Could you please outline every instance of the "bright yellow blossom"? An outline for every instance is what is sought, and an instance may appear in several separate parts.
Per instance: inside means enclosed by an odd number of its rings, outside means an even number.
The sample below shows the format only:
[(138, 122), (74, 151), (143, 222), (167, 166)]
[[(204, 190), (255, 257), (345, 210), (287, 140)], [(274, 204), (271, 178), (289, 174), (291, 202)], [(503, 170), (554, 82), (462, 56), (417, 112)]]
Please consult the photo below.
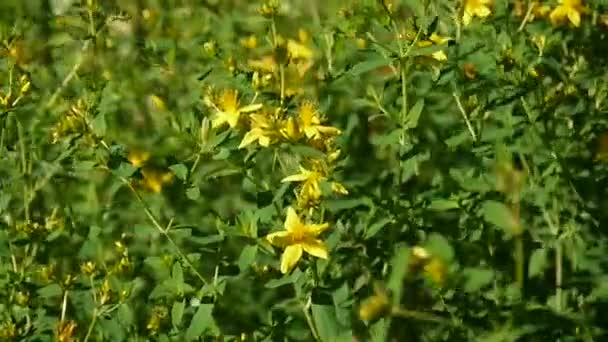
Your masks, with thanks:
[(151, 155), (151, 153), (146, 151), (134, 150), (129, 153), (127, 157), (129, 161), (134, 167), (138, 168), (144, 165), (149, 159)]
[[(420, 47), (428, 47), (434, 44), (438, 45), (442, 45), (448, 42), (450, 38), (440, 36), (435, 33), (432, 33), (428, 40), (419, 41), (417, 45)], [(443, 50), (432, 52), (431, 57), (438, 61), (443, 61), (447, 60), (447, 56)]]
[(553, 25), (558, 25), (562, 24), (568, 20), (576, 27), (580, 26), (581, 15), (587, 11), (586, 7), (582, 5), (582, 0), (560, 0), (560, 4), (550, 13), (550, 20)]
[(469, 25), (473, 17), (478, 16), (476, 17), (484, 18), (488, 17), (491, 13), (491, 7), (493, 0), (464, 0), (464, 6), (463, 23), (465, 26)]
[(328, 223), (316, 224), (304, 224), (300, 219), (295, 210), (291, 206), (287, 210), (287, 216), (284, 225), (285, 230), (267, 235), (266, 238), (271, 244), (280, 248), (285, 248), (281, 260), (281, 272), (285, 274), (290, 272), (296, 265), (304, 252), (316, 257), (324, 259), (328, 259), (328, 250), (324, 242), (317, 237), (330, 226)]
[(301, 188), (299, 194), (300, 200), (307, 202), (315, 202), (322, 197), (322, 193), (320, 185), (320, 182), (326, 179), (325, 175), (318, 171), (314, 170), (308, 170), (300, 166), (300, 173), (289, 176), (283, 179), (282, 182), (302, 182)]
[(264, 113), (265, 114), (250, 114), (251, 122), (251, 128), (245, 135), (238, 148), (243, 148), (249, 145), (257, 140), (260, 146), (267, 147), (271, 144), (275, 142), (278, 135), (278, 131), (274, 124), (272, 119), (268, 115)]
[(318, 112), (313, 103), (305, 101), (299, 106), (299, 122), (300, 128), (309, 139), (316, 138), (320, 138), (324, 135), (338, 135), (342, 132), (340, 130), (334, 127), (321, 125), (321, 120), (320, 120)]
[(139, 185), (144, 188), (153, 192), (157, 193), (161, 192), (164, 185), (169, 183), (173, 180), (174, 174), (170, 171), (163, 171), (155, 168), (149, 167), (151, 168), (143, 168), (142, 173), (143, 178), (140, 182)]
[(262, 107), (262, 104), (253, 104), (240, 108), (238, 98), (238, 92), (235, 90), (226, 90), (219, 97), (214, 118), (212, 118), (212, 125), (214, 128), (227, 124), (232, 128), (236, 127), (238, 123), (241, 114), (256, 111)]

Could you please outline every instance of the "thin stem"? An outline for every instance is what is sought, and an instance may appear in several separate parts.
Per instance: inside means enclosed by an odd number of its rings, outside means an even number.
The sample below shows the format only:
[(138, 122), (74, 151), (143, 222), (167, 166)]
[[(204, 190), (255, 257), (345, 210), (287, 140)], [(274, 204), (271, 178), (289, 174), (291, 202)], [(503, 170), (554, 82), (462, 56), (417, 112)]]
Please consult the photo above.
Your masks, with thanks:
[(406, 67), (402, 64), (405, 62), (402, 62), (401, 69), (401, 81), (402, 101), (401, 122), (402, 125), (404, 125), (407, 118), (408, 108), (407, 87), (407, 81), (406, 83), (407, 76), (407, 72)]
[(457, 93), (454, 91), (452, 94), (456, 102), (460, 112), (472, 137), (475, 142), (477, 141), (477, 136), (473, 128), (465, 110), (463, 106)]
[(280, 103), (281, 107), (283, 106), (285, 97), (285, 66), (281, 63), (279, 67), (280, 77)]
[(451, 321), (442, 317), (432, 314), (424, 312), (410, 310), (404, 309), (400, 307), (394, 307), (391, 311), (391, 315), (397, 317), (412, 319), (423, 321), (433, 322), (451, 325)]
[(44, 107), (46, 109), (50, 108), (56, 101), (58, 97), (61, 93), (67, 86), (77, 73), (81, 66), (84, 61), (84, 57), (85, 53), (89, 46), (91, 41), (90, 38), (84, 42), (76, 61), (69, 73), (65, 77), (58, 88), (55, 91), (47, 102)]
[(515, 253), (516, 281), (520, 289), (523, 289), (524, 277), (524, 252), (523, 239), (521, 234), (518, 234), (515, 238)]
[(317, 341), (321, 341), (321, 340), (318, 334), (316, 327), (312, 318), (310, 310), (312, 305), (312, 300), (310, 296), (309, 297), (307, 301), (307, 302), (304, 306), (303, 310), (307, 323), (308, 324), (314, 339)]
[(530, 20), (532, 12), (536, 4), (537, 3), (533, 2), (528, 1), (528, 9), (525, 16), (520, 25), (517, 31), (519, 32), (522, 31), (528, 21)]
[(555, 303), (555, 307), (558, 312), (562, 310), (562, 292), (563, 270), (563, 256), (562, 245), (560, 240), (558, 237), (557, 242), (555, 249), (555, 262), (556, 266), (555, 273), (555, 288), (556, 294)]
[(193, 272), (205, 286), (207, 282), (205, 279), (198, 271), (190, 260), (181, 250), (177, 244), (168, 233), (171, 227), (172, 219), (165, 229), (162, 227), (158, 220), (151, 211), (148, 206), (139, 193), (128, 180), (123, 177), (119, 177), (130, 189), (135, 196), (138, 201), (143, 207), (146, 214), (149, 219), (155, 227), (169, 242), (173, 247), (178, 255), (187, 266), (190, 267)]
[(62, 303), (61, 318), (60, 320), (62, 321), (66, 320), (65, 319), (67, 308), (67, 302), (69, 290), (65, 290), (63, 297)]
[(83, 341), (83, 342), (87, 342), (89, 339), (92, 333), (96, 323), (98, 316), (98, 310), (96, 307), (93, 312), (93, 316), (85, 337)]
[(28, 177), (28, 168), (26, 154), (23, 128), (16, 116), (14, 118), (17, 129), (19, 144), (21, 163), (22, 170), (22, 174), (24, 178), (23, 190), (24, 212), (25, 220), (29, 222), (30, 218), (29, 194)]

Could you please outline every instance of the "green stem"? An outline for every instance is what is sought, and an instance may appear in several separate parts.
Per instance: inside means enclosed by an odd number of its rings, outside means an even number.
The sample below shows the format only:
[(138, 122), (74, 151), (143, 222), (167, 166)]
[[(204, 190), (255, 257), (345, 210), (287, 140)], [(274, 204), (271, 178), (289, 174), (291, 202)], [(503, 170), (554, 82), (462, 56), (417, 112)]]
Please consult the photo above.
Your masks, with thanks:
[(93, 316), (85, 337), (83, 341), (83, 342), (87, 342), (91, 336), (92, 333), (96, 323), (98, 316), (98, 310), (96, 307), (93, 312)]
[(561, 242), (558, 237), (555, 253), (555, 261), (556, 265), (555, 276), (556, 277), (555, 282), (556, 293), (555, 304), (556, 311), (560, 312), (562, 309), (562, 292), (563, 270), (563, 254)]
[(422, 321), (434, 322), (438, 323), (447, 324), (453, 323), (442, 317), (432, 314), (424, 312), (414, 311), (405, 309), (398, 307), (394, 307), (391, 311), (391, 316)]
[(321, 341), (320, 337), (319, 336), (315, 325), (310, 312), (312, 303), (312, 301), (310, 295), (307, 301), (307, 302), (304, 306), (303, 310), (307, 323), (308, 324), (314, 339), (317, 341)]
[(162, 227), (157, 219), (139, 193), (126, 178), (120, 177), (120, 178), (131, 190), (140, 204), (142, 205), (147, 216), (152, 223), (155, 227), (167, 240), (173, 247), (178, 255), (187, 266), (188, 266), (204, 285), (207, 285), (207, 281), (198, 271), (190, 260), (181, 250), (177, 244), (168, 233), (171, 227), (172, 221), (168, 224), (166, 228)]
[(523, 239), (520, 233), (515, 238), (515, 254), (516, 280), (518, 285), (520, 289), (523, 289), (524, 275), (524, 252)]
[(22, 176), (24, 177), (23, 182), (23, 188), (24, 214), (26, 222), (30, 220), (29, 194), (28, 177), (28, 168), (26, 154), (23, 128), (16, 116), (14, 118), (17, 129), (19, 144), (20, 154), (21, 160)]

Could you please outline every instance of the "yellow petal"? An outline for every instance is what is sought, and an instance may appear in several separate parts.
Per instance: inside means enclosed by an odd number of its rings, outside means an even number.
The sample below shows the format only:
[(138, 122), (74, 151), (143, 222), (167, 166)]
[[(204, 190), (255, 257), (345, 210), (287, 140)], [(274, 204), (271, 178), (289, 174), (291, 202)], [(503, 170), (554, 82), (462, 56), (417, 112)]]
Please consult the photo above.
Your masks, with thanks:
[(581, 20), (579, 12), (573, 9), (569, 9), (567, 14), (568, 18), (572, 24), (576, 27), (579, 27), (580, 25), (580, 20)]
[(463, 22), (464, 26), (468, 26), (470, 23), (472, 18), (470, 14), (469, 13), (465, 11), (463, 17)]
[(439, 50), (441, 51), (437, 51), (433, 53), (432, 52), (432, 56), (435, 60), (439, 61), (443, 61), (447, 60), (447, 55), (444, 53), (446, 52)]
[(242, 113), (246, 113), (256, 111), (262, 108), (262, 104), (252, 104), (241, 108), (238, 110)]
[(287, 231), (281, 231), (269, 234), (266, 236), (266, 240), (271, 244), (275, 246), (280, 248), (284, 248), (290, 244), (291, 242), (290, 233)]
[(240, 149), (245, 147), (249, 145), (259, 138), (257, 136), (255, 131), (253, 130), (248, 132), (247, 132), (243, 138), (238, 148)]
[(331, 135), (337, 135), (341, 134), (341, 131), (337, 128), (329, 126), (324, 126), (318, 125), (320, 126), (316, 126), (317, 130), (320, 132), (324, 134)]
[(309, 254), (319, 258), (326, 259), (328, 258), (328, 252), (327, 248), (323, 242), (319, 240), (312, 240), (301, 244), (303, 250)]
[(265, 135), (261, 135), (258, 140), (260, 145), (264, 147), (268, 147), (270, 145), (270, 141), (271, 142), (269, 137)]
[(476, 9), (475, 12), (476, 15), (481, 18), (485, 18), (489, 16), (491, 14), (491, 10), (486, 6), (483, 6)]
[(302, 226), (300, 219), (295, 211), (292, 207), (288, 207), (287, 212), (286, 220), (285, 221), (284, 226), (287, 231), (292, 231), (300, 229)]
[(239, 112), (235, 112), (231, 113), (225, 113), (225, 115), (227, 115), (226, 121), (229, 124), (230, 128), (233, 128), (237, 126), (239, 120), (240, 114)]
[(563, 6), (559, 6), (553, 10), (550, 14), (550, 20), (553, 25), (555, 25), (560, 24), (563, 19), (567, 16), (567, 9)]
[(311, 224), (306, 226), (307, 229), (312, 236), (316, 237), (322, 233), (329, 228), (329, 224), (328, 223), (325, 223), (321, 224)]
[(301, 167), (300, 168), (300, 172), (299, 174), (295, 174), (284, 178), (281, 182), (299, 182), (304, 181), (310, 178), (310, 176), (311, 172)]
[(281, 263), (281, 272), (284, 274), (289, 273), (296, 265), (301, 257), (303, 252), (302, 248), (299, 244), (297, 245), (288, 246), (285, 250), (282, 256)]

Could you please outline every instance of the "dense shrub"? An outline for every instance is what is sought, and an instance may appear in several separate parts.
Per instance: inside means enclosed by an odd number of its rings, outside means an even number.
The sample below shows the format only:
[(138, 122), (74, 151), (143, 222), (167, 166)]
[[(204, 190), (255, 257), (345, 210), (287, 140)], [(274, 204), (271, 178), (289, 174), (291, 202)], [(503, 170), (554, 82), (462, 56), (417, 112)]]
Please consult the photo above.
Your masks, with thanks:
[(2, 0), (0, 12), (0, 341), (212, 341), (600, 341), (606, 338), (604, 313), (608, 306), (608, 250), (606, 242), (608, 155), (608, 2), (601, 0), (492, 1), (488, 0), (377, 0), (190, 1)]

